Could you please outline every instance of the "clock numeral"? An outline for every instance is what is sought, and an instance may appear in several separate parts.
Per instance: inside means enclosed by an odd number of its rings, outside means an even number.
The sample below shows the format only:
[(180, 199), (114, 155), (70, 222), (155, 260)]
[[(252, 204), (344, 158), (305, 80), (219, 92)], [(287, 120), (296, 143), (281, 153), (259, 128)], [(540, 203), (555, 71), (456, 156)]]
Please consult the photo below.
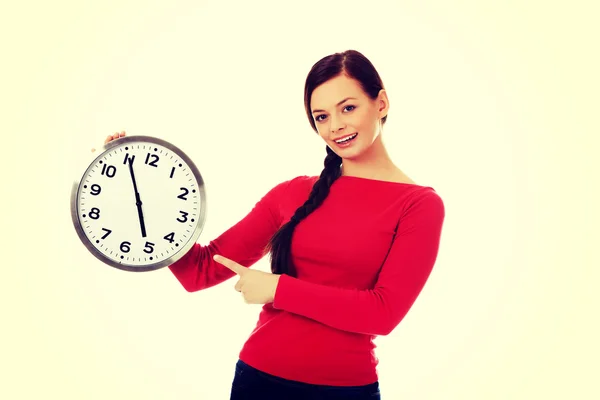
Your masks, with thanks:
[(97, 195), (101, 193), (101, 189), (100, 185), (96, 184), (93, 184), (91, 187), (91, 189), (90, 193), (93, 195)]
[(128, 253), (130, 251), (130, 247), (131, 243), (127, 241), (123, 241), (120, 246), (120, 250), (125, 253)]
[(151, 254), (154, 250), (153, 246), (156, 244), (150, 242), (146, 242), (145, 247), (143, 251), (146, 253)]
[[(156, 164), (159, 160), (159, 156), (155, 154), (147, 153), (146, 159), (145, 160), (145, 164), (147, 164), (154, 167), (158, 167), (158, 165)], [(152, 161), (148, 161), (151, 159), (152, 159)]]
[(116, 168), (112, 165), (110, 165), (104, 164), (101, 173), (101, 175), (105, 175), (110, 178), (114, 177), (116, 173)]
[(189, 192), (189, 190), (183, 187), (179, 188), (184, 192), (177, 196), (177, 198), (184, 200), (187, 200), (186, 196)]
[(170, 174), (170, 176), (168, 177), (173, 178), (175, 170), (175, 167), (172, 167)]
[(128, 164), (130, 162), (132, 164), (133, 164), (135, 157), (135, 155), (129, 156), (129, 153), (126, 153), (123, 163), (124, 164)]
[(95, 220), (97, 220), (98, 219), (100, 215), (100, 211), (99, 209), (94, 207), (94, 209), (93, 207), (89, 213), (88, 212), (89, 217)]
[(177, 222), (178, 221), (182, 223), (186, 222), (187, 221), (187, 217), (189, 213), (182, 211), (178, 211), (182, 214), (182, 218), (184, 219), (177, 218)]
[(101, 238), (101, 239), (105, 239), (112, 231), (108, 229), (104, 228), (101, 229), (104, 231), (106, 231), (106, 235), (105, 233)]
[(169, 233), (168, 235), (164, 236), (165, 237), (163, 238), (171, 243), (175, 242), (174, 241), (174, 232)]

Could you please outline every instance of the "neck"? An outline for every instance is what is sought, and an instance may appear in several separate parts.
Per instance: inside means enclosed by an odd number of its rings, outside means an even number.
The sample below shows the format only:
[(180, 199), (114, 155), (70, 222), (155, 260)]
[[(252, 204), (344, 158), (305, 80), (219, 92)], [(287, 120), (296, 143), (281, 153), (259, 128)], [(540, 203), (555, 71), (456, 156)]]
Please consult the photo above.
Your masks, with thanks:
[(342, 160), (342, 176), (352, 176), (370, 179), (381, 179), (397, 173), (399, 169), (393, 162), (384, 146), (380, 135), (379, 134), (368, 150), (356, 158)]

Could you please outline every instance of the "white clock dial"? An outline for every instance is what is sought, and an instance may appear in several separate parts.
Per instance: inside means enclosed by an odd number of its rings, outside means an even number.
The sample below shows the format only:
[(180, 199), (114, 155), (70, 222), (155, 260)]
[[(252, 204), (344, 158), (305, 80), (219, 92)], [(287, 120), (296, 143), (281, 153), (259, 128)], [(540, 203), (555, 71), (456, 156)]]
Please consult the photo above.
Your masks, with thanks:
[(177, 148), (162, 140), (144, 136), (131, 136), (111, 141), (92, 162), (77, 183), (72, 196), (72, 211), (75, 224), (81, 239), (91, 252), (103, 261), (117, 268), (134, 271), (146, 271), (156, 269), (170, 264), (182, 256), (195, 243), (205, 220), (205, 198), (204, 183), (194, 164)]

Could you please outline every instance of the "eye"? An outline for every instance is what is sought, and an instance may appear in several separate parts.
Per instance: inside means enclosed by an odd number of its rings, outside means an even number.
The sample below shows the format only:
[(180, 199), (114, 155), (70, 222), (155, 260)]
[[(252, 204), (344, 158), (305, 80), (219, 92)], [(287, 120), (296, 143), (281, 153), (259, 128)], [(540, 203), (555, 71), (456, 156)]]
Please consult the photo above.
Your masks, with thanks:
[(345, 107), (344, 110), (347, 110), (345, 109), (352, 108), (348, 111), (351, 111), (356, 108), (356, 107), (352, 105), (349, 105)]
[(317, 115), (319, 116), (315, 117), (315, 119), (317, 122), (321, 122), (323, 120), (319, 118), (324, 117), (326, 116), (324, 114), (320, 114), (322, 115)]

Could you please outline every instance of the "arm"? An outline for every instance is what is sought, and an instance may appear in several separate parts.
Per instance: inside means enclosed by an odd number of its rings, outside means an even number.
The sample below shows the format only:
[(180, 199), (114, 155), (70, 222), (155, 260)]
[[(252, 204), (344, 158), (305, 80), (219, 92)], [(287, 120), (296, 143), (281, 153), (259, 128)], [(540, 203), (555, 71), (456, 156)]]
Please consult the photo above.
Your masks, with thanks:
[(273, 304), (275, 308), (301, 315), (338, 329), (351, 332), (374, 335), (387, 335), (398, 325), (412, 306), (427, 281), (437, 257), (445, 211), (443, 201), (435, 192), (429, 192), (409, 207), (401, 219), (396, 236), (386, 260), (380, 272), (374, 288), (366, 290), (358, 290), (332, 287), (299, 280), (286, 274), (280, 277)]
[(250, 267), (266, 254), (264, 250), (266, 245), (272, 236), (280, 227), (282, 220), (279, 210), (280, 201), (291, 181), (287, 181), (277, 185), (258, 201), (251, 211), (241, 220), (205, 246), (196, 243), (182, 258), (169, 266), (170, 270), (188, 292), (192, 292), (212, 287), (234, 276), (234, 272), (213, 260), (213, 255), (220, 254), (245, 266)]

